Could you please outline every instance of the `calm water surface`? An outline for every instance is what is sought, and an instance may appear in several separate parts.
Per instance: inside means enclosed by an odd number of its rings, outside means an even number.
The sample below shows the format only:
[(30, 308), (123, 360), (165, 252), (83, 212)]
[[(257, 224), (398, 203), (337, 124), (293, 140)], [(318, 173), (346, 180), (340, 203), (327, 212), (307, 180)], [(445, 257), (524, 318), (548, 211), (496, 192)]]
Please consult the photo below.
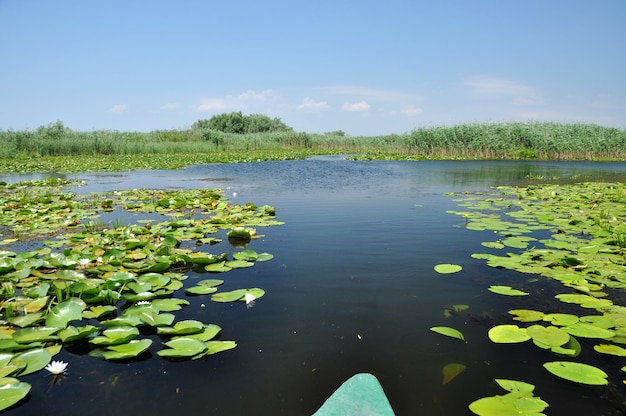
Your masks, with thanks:
[[(217, 304), (202, 296), (193, 297), (178, 319), (195, 319), (222, 326), (221, 339), (237, 340), (238, 348), (199, 361), (169, 362), (155, 355), (160, 343), (155, 341), (150, 358), (126, 364), (104, 362), (75, 350), (64, 350), (58, 358), (70, 363), (68, 378), (58, 385), (49, 386), (49, 378), (41, 372), (22, 378), (33, 385), (29, 401), (7, 415), (169, 415), (173, 414), (232, 415), (311, 415), (344, 380), (361, 371), (377, 375), (397, 415), (470, 415), (467, 405), (478, 398), (505, 393), (495, 383), (494, 378), (509, 378), (536, 384), (535, 393), (550, 404), (547, 414), (619, 415), (611, 403), (626, 400), (620, 367), (625, 364), (617, 358), (599, 356), (587, 342), (578, 361), (601, 365), (610, 375), (611, 387), (593, 388), (558, 380), (542, 369), (543, 362), (555, 360), (555, 356), (532, 345), (498, 345), (490, 342), (486, 333), (492, 325), (512, 322), (507, 310), (530, 307), (528, 299), (498, 296), (486, 291), (491, 284), (508, 284), (526, 288), (528, 275), (490, 268), (469, 255), (486, 250), (479, 243), (493, 237), (463, 228), (461, 218), (445, 211), (460, 208), (445, 192), (484, 191), (495, 185), (526, 185), (531, 177), (543, 177), (545, 181), (626, 180), (626, 165), (619, 163), (439, 162), (358, 162), (335, 157), (321, 157), (303, 161), (202, 165), (174, 171), (151, 171), (66, 175), (87, 180), (80, 193), (137, 188), (223, 188), (233, 202), (274, 205), (283, 226), (257, 229), (266, 236), (249, 244), (248, 248), (274, 254), (274, 260), (218, 276), (226, 281), (222, 290), (259, 286), (267, 292), (251, 309), (242, 304)], [(551, 301), (560, 285), (543, 278), (532, 287), (545, 294), (542, 308), (564, 308), (562, 303)], [(466, 364), (467, 370), (447, 385), (442, 385), (442, 367), (452, 362)], [(430, 326), (452, 326), (464, 332), (468, 344), (430, 332)], [(463, 265), (463, 272), (452, 275), (439, 275), (432, 269), (435, 264), (450, 262)], [(446, 319), (442, 308), (455, 304), (468, 304), (471, 309)], [(214, 247), (213, 253), (234, 251), (226, 242)], [(0, 180), (26, 180), (27, 176), (0, 176)], [(208, 277), (190, 272), (190, 280)]]

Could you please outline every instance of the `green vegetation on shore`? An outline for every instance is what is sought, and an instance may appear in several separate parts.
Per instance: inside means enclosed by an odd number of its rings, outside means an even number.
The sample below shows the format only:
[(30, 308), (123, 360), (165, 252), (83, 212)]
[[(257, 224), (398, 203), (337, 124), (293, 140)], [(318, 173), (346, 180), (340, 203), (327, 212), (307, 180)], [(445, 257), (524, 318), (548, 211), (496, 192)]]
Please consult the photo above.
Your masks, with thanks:
[[(589, 124), (527, 123), (482, 123), (440, 127), (419, 128), (409, 133), (382, 136), (350, 137), (340, 131), (323, 134), (315, 134), (293, 131), (279, 120), (256, 115), (243, 121), (270, 122), (266, 131), (251, 133), (231, 133), (213, 129), (217, 124), (207, 120), (200, 120), (189, 129), (175, 130), (157, 130), (149, 132), (125, 132), (106, 130), (79, 132), (66, 127), (59, 121), (33, 130), (17, 131), (0, 129), (0, 172), (66, 171), (126, 169), (154, 169), (177, 168), (192, 164), (219, 162), (237, 162), (304, 158), (308, 155), (347, 153), (361, 159), (389, 159), (406, 160), (433, 159), (527, 159), (550, 160), (626, 160), (626, 130)], [(79, 163), (67, 163), (67, 157), (81, 156)], [(231, 114), (230, 118), (222, 116), (228, 123), (234, 119)], [(257, 130), (265, 128), (261, 122)]]

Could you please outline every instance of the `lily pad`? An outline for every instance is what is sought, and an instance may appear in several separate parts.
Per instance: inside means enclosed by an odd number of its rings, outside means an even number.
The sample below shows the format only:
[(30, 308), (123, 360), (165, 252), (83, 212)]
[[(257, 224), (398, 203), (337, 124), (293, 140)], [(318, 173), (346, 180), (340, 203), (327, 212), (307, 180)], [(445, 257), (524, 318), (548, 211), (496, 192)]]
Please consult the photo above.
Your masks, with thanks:
[(103, 331), (102, 335), (94, 337), (90, 342), (96, 345), (101, 345), (108, 346), (117, 345), (121, 344), (126, 343), (133, 339), (139, 335), (139, 331), (136, 327), (132, 326), (114, 326), (114, 327), (107, 329)]
[(622, 357), (626, 357), (626, 349), (612, 344), (600, 344), (594, 346), (594, 350), (597, 352), (605, 354), (613, 355)]
[(31, 385), (13, 378), (2, 378), (0, 381), (0, 410), (6, 409), (14, 405), (27, 396), (31, 388)]
[(525, 329), (527, 333), (534, 341), (542, 343), (550, 347), (557, 347), (561, 346), (565, 344), (569, 341), (570, 335), (566, 332), (554, 326), (545, 327), (541, 325), (533, 325)]
[(442, 383), (443, 385), (447, 384), (455, 378), (460, 374), (467, 368), (466, 365), (458, 363), (452, 363), (445, 365), (442, 371), (443, 377)]
[(144, 339), (140, 340), (133, 340), (126, 344), (119, 345), (107, 347), (109, 351), (104, 351), (102, 355), (107, 360), (120, 360), (132, 358), (136, 357), (148, 350), (148, 349), (152, 344), (152, 340), (148, 339)]
[(449, 274), (456, 273), (462, 270), (462, 266), (455, 264), (437, 264), (434, 268), (435, 271), (441, 274)]
[(581, 363), (562, 361), (544, 363), (544, 368), (553, 374), (564, 379), (582, 384), (595, 385), (604, 385), (608, 384), (608, 375), (602, 370), (593, 366)]
[(516, 325), (499, 325), (492, 328), (488, 331), (488, 336), (490, 340), (496, 343), (518, 343), (527, 341), (531, 338), (528, 334), (525, 328), (521, 328)]
[(523, 296), (530, 295), (526, 292), (524, 292), (520, 290), (514, 289), (509, 286), (493, 285), (488, 288), (489, 292), (490, 291), (497, 294), (509, 296)]
[(439, 327), (431, 327), (430, 330), (437, 333), (450, 337), (459, 339), (463, 341), (465, 341), (463, 334), (459, 331), (453, 328), (441, 326), (437, 326)]
[(185, 358), (192, 357), (205, 352), (208, 348), (203, 341), (186, 337), (180, 337), (167, 342), (163, 344), (170, 348), (161, 350), (156, 353), (160, 356), (171, 358)]
[(209, 341), (204, 344), (208, 347), (207, 348), (206, 354), (209, 355), (215, 354), (221, 352), (235, 348), (237, 345), (235, 341)]
[(223, 292), (217, 293), (212, 295), (211, 300), (217, 302), (231, 302), (239, 300), (244, 297), (246, 293), (246, 289), (238, 289), (233, 291), (227, 292)]
[(21, 361), (26, 363), (26, 367), (20, 372), (19, 376), (27, 375), (38, 371), (44, 368), (50, 361), (52, 357), (49, 351), (43, 348), (33, 349), (22, 353), (15, 356), (12, 361)]

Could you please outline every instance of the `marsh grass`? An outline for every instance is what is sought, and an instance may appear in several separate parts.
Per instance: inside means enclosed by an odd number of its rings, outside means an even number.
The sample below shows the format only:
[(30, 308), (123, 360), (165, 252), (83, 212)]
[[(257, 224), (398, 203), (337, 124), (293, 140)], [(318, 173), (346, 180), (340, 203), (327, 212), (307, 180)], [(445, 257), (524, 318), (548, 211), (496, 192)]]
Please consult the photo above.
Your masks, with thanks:
[[(352, 137), (341, 134), (312, 134), (294, 131), (250, 134), (231, 134), (207, 129), (159, 130), (145, 133), (101, 130), (86, 132), (73, 131), (58, 122), (34, 131), (0, 131), (0, 157), (4, 171), (45, 170), (49, 157), (91, 157), (110, 165), (111, 160), (132, 156), (140, 168), (156, 168), (181, 167), (173, 159), (193, 163), (245, 161), (301, 158), (311, 154), (350, 153), (364, 159), (528, 159), (551, 160), (626, 160), (626, 130), (586, 124), (530, 123), (487, 123), (465, 124), (448, 127), (433, 127), (417, 129), (409, 133), (383, 136)], [(102, 170), (104, 166), (88, 170)]]

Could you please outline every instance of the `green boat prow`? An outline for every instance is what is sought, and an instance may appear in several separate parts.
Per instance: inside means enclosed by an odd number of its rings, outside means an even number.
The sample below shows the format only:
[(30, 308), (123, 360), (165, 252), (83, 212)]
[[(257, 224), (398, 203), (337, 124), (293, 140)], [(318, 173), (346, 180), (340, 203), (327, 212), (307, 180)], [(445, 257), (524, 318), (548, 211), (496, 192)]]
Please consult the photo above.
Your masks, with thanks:
[(320, 408), (313, 416), (342, 416), (346, 415), (373, 416), (395, 416), (392, 408), (378, 380), (374, 375), (367, 373), (360, 373), (353, 376), (342, 384), (324, 403)]

